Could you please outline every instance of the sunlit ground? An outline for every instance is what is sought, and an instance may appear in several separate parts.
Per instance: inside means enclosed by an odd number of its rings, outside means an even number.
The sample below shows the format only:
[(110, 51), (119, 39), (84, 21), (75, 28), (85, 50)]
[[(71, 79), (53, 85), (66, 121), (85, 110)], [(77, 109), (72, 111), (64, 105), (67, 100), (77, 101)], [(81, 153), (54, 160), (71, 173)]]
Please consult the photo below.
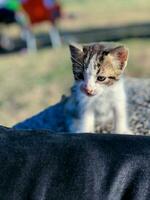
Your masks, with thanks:
[[(7, 126), (10, 126), (40, 111), (46, 107), (59, 101), (61, 95), (68, 92), (73, 80), (69, 51), (67, 46), (63, 46), (62, 48), (53, 50), (49, 49), (40, 50), (37, 54), (27, 54), (23, 52), (10, 55), (0, 56), (0, 84), (1, 88), (0, 97), (0, 123)], [(60, 27), (69, 29), (94, 27), (97, 26), (122, 24), (146, 21), (150, 20), (150, 13), (149, 15), (150, 5), (149, 0), (128, 0), (124, 1), (116, 0), (107, 0), (103, 1), (95, 0), (82, 0), (78, 1), (68, 0), (64, 0), (65, 12), (70, 13), (77, 13), (75, 18), (71, 20), (66, 18), (61, 24)], [(150, 77), (150, 40), (141, 40), (135, 39), (133, 40), (127, 40), (121, 41), (129, 48), (130, 54), (129, 63), (127, 67), (126, 73), (128, 76), (139, 77)], [(10, 28), (9, 34), (13, 34), (16, 30), (16, 28)], [(39, 30), (44, 30), (42, 26), (40, 26)]]

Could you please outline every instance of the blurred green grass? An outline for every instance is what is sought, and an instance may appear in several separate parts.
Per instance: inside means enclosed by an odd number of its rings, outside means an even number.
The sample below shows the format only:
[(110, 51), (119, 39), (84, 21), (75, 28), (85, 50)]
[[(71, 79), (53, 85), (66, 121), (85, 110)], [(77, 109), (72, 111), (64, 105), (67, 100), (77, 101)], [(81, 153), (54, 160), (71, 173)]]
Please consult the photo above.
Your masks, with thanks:
[(0, 100), (0, 105), (1, 115), (0, 119), (1, 123), (6, 125), (10, 125), (24, 118), (31, 115), (37, 111), (47, 106), (52, 104), (60, 98), (60, 90), (65, 91), (68, 85), (70, 85), (71, 79), (70, 73), (71, 69), (69, 66), (69, 59), (64, 59), (65, 57), (67, 58), (67, 51), (66, 47), (62, 47), (64, 48), (53, 50), (47, 49), (39, 51), (37, 54), (17, 54), (11, 55), (1, 56), (0, 61), (0, 83), (1, 87)]
[[(37, 54), (26, 54), (22, 52), (16, 54), (0, 56), (0, 83), (1, 87), (0, 98), (0, 123), (7, 126), (10, 126), (40, 111), (46, 107), (55, 103), (60, 99), (62, 94), (67, 93), (73, 81), (69, 51), (67, 46), (64, 46), (58, 49), (44, 49), (37, 52)], [(60, 27), (72, 29), (108, 25), (147, 21), (150, 20), (150, 13), (149, 15), (150, 5), (149, 0), (107, 0), (103, 1), (95, 0), (80, 0), (75, 1), (71, 0), (62, 0), (64, 7), (64, 11), (71, 13), (78, 13), (76, 18), (72, 19), (67, 19), (60, 23)], [(127, 40), (121, 41), (130, 49), (130, 54), (129, 63), (127, 67), (126, 73), (128, 76), (139, 77), (150, 77), (150, 40), (143, 40), (135, 39), (133, 40)], [(12, 35), (13, 28), (8, 30)], [(43, 30), (42, 24), (40, 27)]]

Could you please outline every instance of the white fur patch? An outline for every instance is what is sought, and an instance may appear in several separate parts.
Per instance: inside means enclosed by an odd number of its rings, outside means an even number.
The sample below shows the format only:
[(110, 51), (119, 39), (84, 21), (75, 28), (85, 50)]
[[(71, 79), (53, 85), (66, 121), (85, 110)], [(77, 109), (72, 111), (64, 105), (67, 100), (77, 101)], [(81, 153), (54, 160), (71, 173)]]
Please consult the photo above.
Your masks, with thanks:
[(96, 88), (96, 83), (95, 85), (96, 80), (95, 82), (96, 70), (94, 68), (96, 56), (95, 54), (90, 61), (88, 66), (85, 72), (84, 76), (85, 80), (84, 81), (88, 89), (89, 88), (93, 90), (97, 89)]

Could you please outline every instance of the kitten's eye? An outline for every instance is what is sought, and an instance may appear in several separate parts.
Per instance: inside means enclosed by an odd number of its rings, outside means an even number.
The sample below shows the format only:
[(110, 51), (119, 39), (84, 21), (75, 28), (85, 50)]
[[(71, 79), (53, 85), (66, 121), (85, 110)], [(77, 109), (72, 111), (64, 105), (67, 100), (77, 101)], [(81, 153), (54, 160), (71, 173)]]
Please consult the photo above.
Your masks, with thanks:
[(112, 76), (111, 76), (107, 78), (111, 79), (116, 80), (116, 77)]
[(83, 80), (84, 80), (84, 77), (82, 73), (78, 73), (77, 75), (78, 79)]
[(103, 81), (107, 78), (103, 76), (99, 76), (98, 75), (97, 80), (102, 82)]

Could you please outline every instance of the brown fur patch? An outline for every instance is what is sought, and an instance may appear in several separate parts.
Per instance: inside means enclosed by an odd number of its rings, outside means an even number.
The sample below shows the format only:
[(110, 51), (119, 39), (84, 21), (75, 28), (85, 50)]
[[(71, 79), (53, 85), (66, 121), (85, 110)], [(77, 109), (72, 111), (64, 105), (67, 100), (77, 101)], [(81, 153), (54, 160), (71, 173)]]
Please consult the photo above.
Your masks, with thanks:
[(118, 64), (119, 65), (117, 60), (115, 60), (112, 56), (108, 55), (109, 56), (106, 56), (101, 66), (101, 70), (100, 71), (101, 75), (108, 77), (110, 76), (113, 77), (117, 78), (121, 73), (121, 69), (120, 71)]

